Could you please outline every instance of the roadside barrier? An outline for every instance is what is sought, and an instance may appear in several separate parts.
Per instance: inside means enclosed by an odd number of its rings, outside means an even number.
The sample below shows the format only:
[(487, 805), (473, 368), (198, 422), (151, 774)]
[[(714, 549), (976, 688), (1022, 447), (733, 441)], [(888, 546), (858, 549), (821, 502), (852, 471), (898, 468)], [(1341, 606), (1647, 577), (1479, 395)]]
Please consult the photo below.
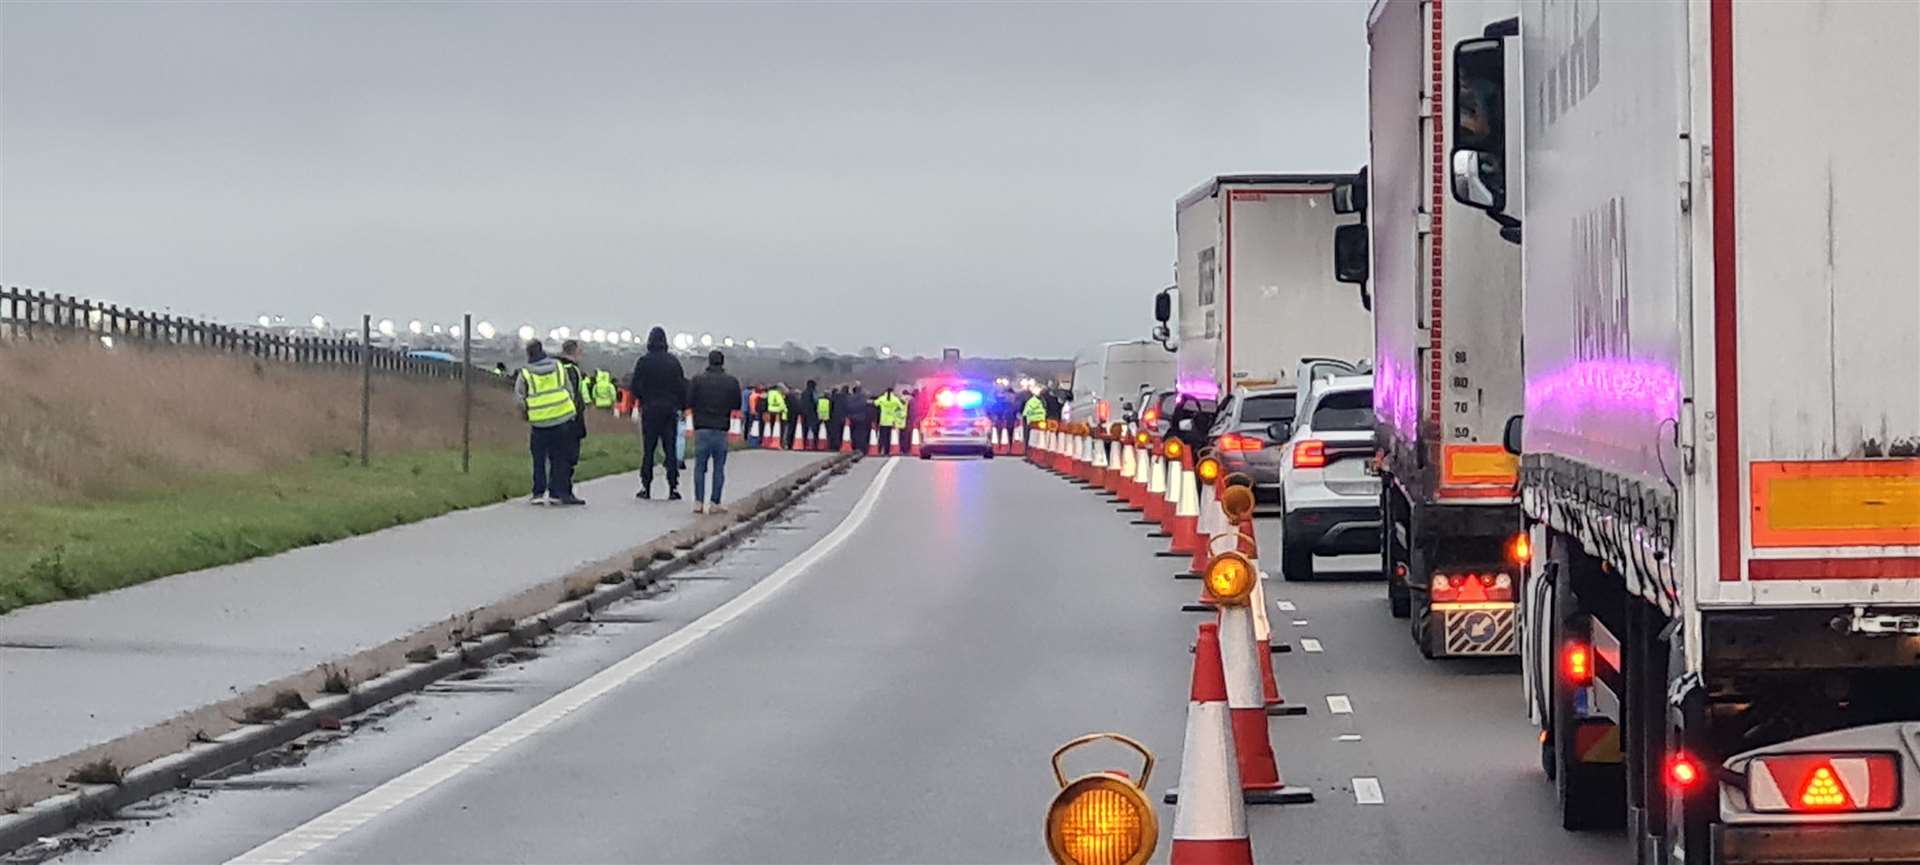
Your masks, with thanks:
[(1176, 502), (1169, 520), (1169, 532), (1172, 536), (1171, 551), (1190, 555), (1201, 548), (1198, 536), (1199, 495), (1197, 476), (1186, 470), (1186, 463), (1190, 462), (1190, 454), (1183, 454), (1177, 486)]
[(1167, 803), (1176, 805), (1169, 862), (1173, 865), (1250, 865), (1254, 862), (1229, 715), (1228, 698), (1217, 623), (1209, 622), (1199, 624), (1178, 788), (1167, 795)]
[(1248, 804), (1294, 804), (1314, 801), (1312, 790), (1286, 785), (1280, 773), (1270, 739), (1267, 703), (1264, 695), (1259, 661), (1269, 657), (1257, 642), (1250, 596), (1239, 601), (1220, 604), (1220, 650), (1226, 678), (1229, 712), (1243, 794)]

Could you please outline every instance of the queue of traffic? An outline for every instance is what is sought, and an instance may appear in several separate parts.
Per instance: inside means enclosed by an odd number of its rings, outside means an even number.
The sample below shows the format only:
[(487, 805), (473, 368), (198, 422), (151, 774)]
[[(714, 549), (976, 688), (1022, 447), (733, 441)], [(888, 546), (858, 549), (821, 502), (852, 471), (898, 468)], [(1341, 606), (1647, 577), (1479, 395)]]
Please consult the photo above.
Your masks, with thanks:
[(1518, 695), (1538, 728), (1539, 761), (1567, 831), (1625, 826), (1635, 863), (1920, 862), (1920, 385), (1920, 261), (1912, 252), (1920, 230), (1920, 84), (1913, 75), (1920, 6), (1850, 3), (1563, 4), (1546, 0), (1376, 0), (1368, 19), (1370, 158), (1356, 174), (1238, 174), (1213, 178), (1175, 203), (1175, 284), (1155, 298), (1156, 340), (1175, 360), (1164, 381), (1147, 386), (1139, 425), (1154, 437), (1212, 450), (1281, 518), (1280, 575), (1309, 580), (1322, 556), (1378, 555), (1387, 614), (1404, 619), (1420, 656), (1519, 655)]

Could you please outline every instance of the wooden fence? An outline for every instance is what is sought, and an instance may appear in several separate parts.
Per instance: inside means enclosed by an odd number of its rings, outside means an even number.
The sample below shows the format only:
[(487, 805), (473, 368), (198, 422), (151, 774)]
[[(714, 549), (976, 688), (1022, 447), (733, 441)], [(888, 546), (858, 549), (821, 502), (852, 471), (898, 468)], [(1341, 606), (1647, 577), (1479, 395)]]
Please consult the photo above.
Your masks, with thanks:
[[(301, 365), (360, 367), (369, 355), (371, 368), (377, 371), (426, 378), (456, 380), (461, 377), (461, 363), (411, 356), (404, 352), (380, 346), (363, 346), (361, 339), (290, 335), (134, 309), (78, 298), (0, 285), (0, 340), (58, 339), (80, 333), (158, 345), (189, 347), (230, 353)], [(495, 376), (479, 376), (484, 382)]]

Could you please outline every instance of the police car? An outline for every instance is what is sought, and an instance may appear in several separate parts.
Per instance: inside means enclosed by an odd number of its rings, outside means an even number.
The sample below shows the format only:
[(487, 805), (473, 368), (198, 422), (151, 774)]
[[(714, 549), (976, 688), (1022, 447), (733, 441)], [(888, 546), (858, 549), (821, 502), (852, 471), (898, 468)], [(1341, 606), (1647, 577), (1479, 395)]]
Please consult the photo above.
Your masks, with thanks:
[(992, 438), (993, 423), (987, 411), (986, 388), (975, 383), (960, 381), (924, 382), (917, 392), (916, 401), (925, 401), (919, 407), (920, 458), (928, 459), (937, 454), (977, 454), (989, 460), (994, 456)]

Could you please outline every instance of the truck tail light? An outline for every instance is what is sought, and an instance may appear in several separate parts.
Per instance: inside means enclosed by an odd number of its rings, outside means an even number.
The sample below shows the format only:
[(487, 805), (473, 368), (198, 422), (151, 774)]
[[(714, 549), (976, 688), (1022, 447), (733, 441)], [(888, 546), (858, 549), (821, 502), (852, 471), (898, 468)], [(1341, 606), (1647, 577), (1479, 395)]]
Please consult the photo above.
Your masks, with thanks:
[(1695, 790), (1704, 779), (1704, 770), (1700, 763), (1688, 753), (1681, 751), (1669, 755), (1666, 765), (1665, 780), (1668, 788), (1678, 794), (1686, 794)]
[(1293, 467), (1298, 468), (1324, 468), (1327, 463), (1324, 441), (1313, 439), (1308, 439), (1296, 443), (1293, 452)]
[(1530, 563), (1532, 555), (1531, 539), (1528, 533), (1523, 531), (1514, 535), (1507, 547), (1508, 557), (1514, 564), (1523, 565)]
[(1562, 659), (1561, 665), (1563, 678), (1573, 687), (1585, 687), (1591, 684), (1593, 675), (1592, 654), (1589, 645), (1584, 642), (1569, 642), (1564, 645), (1561, 655)]
[(1886, 811), (1897, 808), (1901, 800), (1900, 757), (1889, 753), (1820, 753), (1775, 755), (1755, 758), (1746, 770), (1749, 803), (1755, 811), (1777, 813), (1832, 813)]

